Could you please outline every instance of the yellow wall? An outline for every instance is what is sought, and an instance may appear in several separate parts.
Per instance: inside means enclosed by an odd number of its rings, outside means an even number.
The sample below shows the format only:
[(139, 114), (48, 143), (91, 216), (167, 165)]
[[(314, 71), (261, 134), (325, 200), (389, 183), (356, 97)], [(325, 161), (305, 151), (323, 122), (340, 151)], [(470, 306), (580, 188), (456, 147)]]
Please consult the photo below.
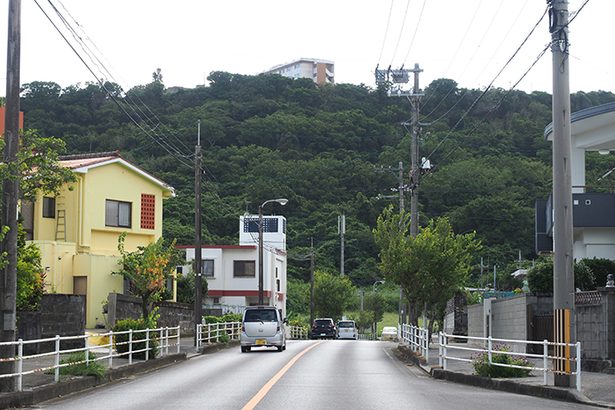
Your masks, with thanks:
[[(78, 181), (73, 183), (70, 190), (67, 186), (56, 199), (56, 211), (62, 209), (66, 210), (66, 241), (55, 241), (57, 218), (42, 218), (42, 195), (39, 195), (34, 207), (34, 242), (41, 248), (42, 266), (47, 268), (46, 286), (48, 292), (73, 293), (73, 277), (87, 276), (86, 327), (93, 327), (98, 324), (106, 324), (102, 311), (102, 305), (110, 292), (123, 293), (123, 276), (110, 274), (118, 270), (119, 252), (117, 248), (119, 235), (123, 232), (127, 232), (125, 247), (127, 251), (134, 251), (139, 246), (146, 246), (162, 236), (162, 211), (163, 191), (161, 187), (136, 172), (117, 163), (90, 168), (87, 173), (77, 174)], [(121, 201), (131, 203), (131, 228), (105, 226), (105, 199)], [(155, 195), (155, 229), (140, 229), (141, 193)], [(176, 300), (176, 283), (173, 285), (173, 300)]]

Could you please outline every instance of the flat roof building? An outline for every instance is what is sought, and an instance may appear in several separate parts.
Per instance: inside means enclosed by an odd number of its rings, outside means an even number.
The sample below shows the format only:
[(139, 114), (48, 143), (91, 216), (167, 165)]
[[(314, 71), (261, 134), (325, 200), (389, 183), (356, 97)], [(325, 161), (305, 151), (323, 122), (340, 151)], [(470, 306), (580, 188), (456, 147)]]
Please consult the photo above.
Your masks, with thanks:
[(317, 85), (334, 84), (334, 63), (331, 61), (319, 59), (305, 58), (301, 58), (292, 62), (275, 66), (263, 73), (264, 74), (278, 74), (290, 78), (307, 78), (312, 79)]

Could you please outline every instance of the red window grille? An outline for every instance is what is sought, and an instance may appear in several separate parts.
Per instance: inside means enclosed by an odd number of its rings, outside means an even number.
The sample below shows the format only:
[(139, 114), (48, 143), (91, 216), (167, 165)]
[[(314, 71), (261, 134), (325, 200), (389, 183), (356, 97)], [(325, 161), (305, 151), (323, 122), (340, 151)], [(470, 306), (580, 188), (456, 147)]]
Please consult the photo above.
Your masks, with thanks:
[(140, 225), (142, 229), (155, 229), (155, 195), (147, 194), (141, 194), (141, 221)]

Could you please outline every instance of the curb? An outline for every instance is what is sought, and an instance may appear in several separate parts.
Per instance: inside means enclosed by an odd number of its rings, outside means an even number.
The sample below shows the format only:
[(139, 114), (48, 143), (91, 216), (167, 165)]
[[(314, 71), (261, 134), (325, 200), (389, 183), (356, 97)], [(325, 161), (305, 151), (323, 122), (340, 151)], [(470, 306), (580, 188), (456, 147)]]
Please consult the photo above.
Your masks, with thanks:
[(198, 351), (199, 354), (204, 355), (202, 354), (207, 354), (214, 353), (221, 350), (239, 346), (241, 342), (237, 341), (229, 341), (229, 342), (225, 344), (219, 343), (209, 345), (205, 345), (201, 347)]
[(71, 379), (57, 383), (36, 387), (31, 390), (19, 392), (0, 394), (0, 409), (16, 407), (30, 406), (34, 404), (86, 390), (90, 388), (108, 384), (135, 374), (144, 373), (159, 369), (186, 360), (186, 353), (180, 353), (162, 357), (162, 358), (137, 363), (108, 370), (103, 378), (99, 379), (93, 376), (87, 376)]

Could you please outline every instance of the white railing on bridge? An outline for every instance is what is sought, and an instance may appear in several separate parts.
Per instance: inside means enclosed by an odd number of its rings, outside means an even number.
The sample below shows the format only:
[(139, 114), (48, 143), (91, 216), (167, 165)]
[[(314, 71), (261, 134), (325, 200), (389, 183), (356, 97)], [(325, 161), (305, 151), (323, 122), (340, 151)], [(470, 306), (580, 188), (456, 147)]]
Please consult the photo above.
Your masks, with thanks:
[(428, 361), (429, 359), (429, 333), (428, 329), (406, 324), (403, 324), (398, 327), (398, 335), (401, 341), (407, 343), (413, 351), (419, 351), (424, 358)]
[[(113, 365), (113, 359), (123, 357), (128, 359), (128, 365), (133, 363), (133, 355), (144, 352), (146, 361), (150, 358), (150, 353), (161, 356), (168, 355), (171, 348), (178, 353), (180, 352), (180, 326), (175, 327), (164, 327), (153, 329), (119, 331), (95, 334), (88, 334), (72, 336), (56, 336), (51, 338), (28, 340), (19, 340), (12, 342), (1, 342), (0, 346), (15, 346), (17, 350), (16, 357), (0, 359), (4, 362), (16, 362), (16, 372), (0, 374), (0, 378), (16, 378), (16, 391), (23, 391), (23, 376), (50, 371), (54, 371), (54, 382), (58, 382), (60, 378), (60, 368), (85, 363), (88, 367), (91, 362), (107, 360), (107, 364), (110, 369)], [(54, 347), (51, 351), (27, 355), (23, 354), (25, 346), (44, 343), (53, 343)], [(62, 355), (84, 352), (84, 360), (61, 363)], [(61, 349), (61, 341), (73, 341), (76, 340), (83, 340), (84, 347), (68, 349)], [(40, 359), (44, 362), (46, 357), (51, 362), (53, 358), (53, 365), (48, 363), (35, 365), (28, 370), (24, 370), (24, 362), (28, 364), (28, 360)], [(107, 338), (108, 342), (100, 345), (88, 345), (88, 339), (93, 337)], [(104, 355), (90, 358), (90, 352), (104, 350)], [(127, 345), (126, 352), (118, 353), (117, 346)], [(127, 336), (127, 341), (117, 342), (117, 336)], [(146, 346), (137, 350), (136, 345), (142, 346)]]
[(289, 326), (289, 335), (291, 339), (308, 339), (308, 333), (307, 329), (301, 326)]
[[(581, 392), (581, 343), (577, 342), (576, 344), (551, 342), (545, 340), (541, 341), (531, 341), (512, 339), (498, 339), (490, 337), (476, 337), (448, 334), (440, 332), (438, 336), (439, 354), (439, 365), (445, 370), (447, 370), (448, 364), (448, 360), (453, 360), (465, 362), (472, 362), (473, 360), (466, 357), (457, 357), (452, 354), (450, 350), (468, 351), (480, 353), (487, 353), (489, 364), (496, 366), (542, 371), (543, 373), (543, 385), (548, 385), (548, 372), (555, 373), (565, 374), (553, 368), (556, 362), (575, 362), (575, 371), (568, 373), (576, 377), (576, 389)], [(528, 359), (538, 360), (541, 365), (536, 367), (532, 363), (528, 366), (523, 366), (501, 363), (496, 363), (492, 361), (493, 354), (501, 354), (524, 357)], [(525, 347), (528, 345), (542, 345), (542, 354), (509, 351), (501, 348), (497, 344), (508, 344), (521, 345)], [(569, 357), (553, 356), (549, 355), (549, 347), (553, 347), (553, 352), (557, 351), (556, 347), (564, 348), (559, 350), (575, 349), (574, 357)], [(480, 342), (476, 345), (468, 346), (462, 346), (450, 343), (451, 339), (457, 339)], [(486, 349), (479, 346), (486, 344)]]
[(230, 340), (239, 340), (242, 325), (241, 322), (225, 322), (223, 323), (213, 323), (197, 324), (197, 348), (201, 347), (205, 344), (219, 343), (222, 335), (226, 334)]

